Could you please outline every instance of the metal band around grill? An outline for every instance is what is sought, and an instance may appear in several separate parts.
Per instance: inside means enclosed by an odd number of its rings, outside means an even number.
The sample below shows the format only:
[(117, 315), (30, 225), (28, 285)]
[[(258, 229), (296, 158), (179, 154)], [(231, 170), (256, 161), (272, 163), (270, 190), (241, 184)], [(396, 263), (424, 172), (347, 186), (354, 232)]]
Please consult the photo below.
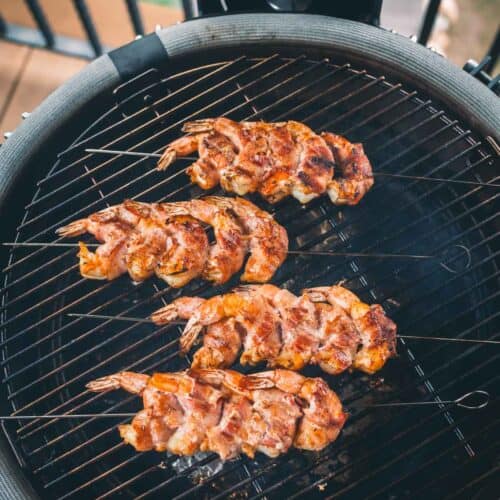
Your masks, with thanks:
[(119, 73), (122, 83), (151, 68), (156, 68), (162, 72), (165, 72), (169, 65), (169, 57), (166, 49), (155, 32), (146, 36), (133, 41), (128, 44), (107, 53)]

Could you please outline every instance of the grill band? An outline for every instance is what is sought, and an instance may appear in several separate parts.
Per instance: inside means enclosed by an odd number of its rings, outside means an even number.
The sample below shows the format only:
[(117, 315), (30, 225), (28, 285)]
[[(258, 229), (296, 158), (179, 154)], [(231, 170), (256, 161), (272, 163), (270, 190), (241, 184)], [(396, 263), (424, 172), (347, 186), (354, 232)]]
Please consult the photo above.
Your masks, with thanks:
[(108, 54), (119, 74), (122, 82), (126, 81), (135, 76), (153, 67), (163, 72), (165, 72), (169, 65), (169, 57), (166, 49), (155, 32), (148, 35), (133, 41), (128, 44), (109, 52)]

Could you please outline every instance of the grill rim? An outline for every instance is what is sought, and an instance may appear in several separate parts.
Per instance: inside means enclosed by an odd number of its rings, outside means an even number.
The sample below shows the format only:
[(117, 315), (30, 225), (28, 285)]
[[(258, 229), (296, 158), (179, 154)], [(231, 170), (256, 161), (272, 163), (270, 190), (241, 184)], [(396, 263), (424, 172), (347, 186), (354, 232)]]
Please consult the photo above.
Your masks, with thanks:
[[(165, 47), (173, 63), (180, 64), (198, 52), (220, 60), (225, 51), (237, 49), (248, 54), (258, 51), (287, 53), (341, 57), (351, 61), (361, 62), (365, 66), (374, 67), (403, 81), (410, 81), (411, 85), (417, 87), (424, 81), (426, 93), (451, 107), (478, 131), (494, 137), (500, 127), (500, 104), (495, 95), (472, 77), (426, 49), (401, 36), (354, 22), (329, 18), (323, 16), (276, 14), (269, 21), (269, 16), (245, 14), (226, 17), (196, 20), (164, 30), (157, 34)], [(4, 214), (18, 211), (8, 204), (34, 161), (43, 149), (46, 140), (52, 138), (88, 104), (120, 83), (120, 77), (108, 55), (100, 57), (48, 98), (17, 130), (0, 150), (0, 212)], [(30, 481), (22, 475), (12, 475), (12, 470), (19, 470), (18, 463), (10, 453), (3, 453), (0, 446), (0, 484), (13, 493), (22, 492), (24, 498), (39, 498), (35, 495), (26, 495), (26, 491), (32, 491)], [(478, 115), (477, 103), (489, 114), (471, 122), (471, 118)], [(461, 93), (451, 95), (450, 74), (457, 78), (452, 88), (458, 87)], [(422, 67), (411, 64), (412, 60), (425, 63), (431, 73), (422, 72)], [(384, 55), (398, 58), (388, 66), (383, 65)], [(377, 60), (367, 59), (375, 52)], [(431, 76), (431, 82), (424, 79)]]

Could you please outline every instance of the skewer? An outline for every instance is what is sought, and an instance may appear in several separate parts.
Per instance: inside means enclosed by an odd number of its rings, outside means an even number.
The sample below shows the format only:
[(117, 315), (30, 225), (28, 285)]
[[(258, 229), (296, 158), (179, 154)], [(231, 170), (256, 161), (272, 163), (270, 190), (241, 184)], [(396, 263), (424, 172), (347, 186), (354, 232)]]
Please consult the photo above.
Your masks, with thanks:
[(381, 172), (374, 172), (372, 177), (386, 177), (399, 179), (416, 180), (434, 182), (440, 182), (454, 184), (468, 185), (473, 186), (493, 187), (500, 188), (500, 183), (493, 183), (474, 181), (451, 179), (435, 177), (419, 176), (413, 175), (397, 174)]
[[(420, 176), (379, 172), (374, 172), (371, 177), (388, 177), (400, 179), (425, 181), (434, 182), (438, 182), (476, 186), (491, 187), (500, 188), (500, 183), (493, 183), (442, 178), (434, 177)], [(155, 158), (161, 158), (162, 154), (132, 151), (128, 151), (104, 149), (100, 149), (86, 148), (85, 152), (90, 153), (137, 156)], [(193, 157), (182, 157), (183, 159), (192, 160), (197, 160)]]
[[(69, 313), (66, 315), (69, 317), (83, 318), (100, 319), (104, 319), (108, 320), (109, 319), (122, 321), (142, 323), (146, 323), (153, 324), (152, 320), (147, 318), (143, 318), (126, 316), (115, 316), (96, 314)], [(168, 324), (179, 325), (183, 325), (187, 322), (183, 321), (177, 321), (175, 322), (171, 322)]]
[[(306, 255), (329, 256), (341, 256), (364, 257), (389, 258), (401, 258), (424, 259), (429, 259), (440, 258), (440, 256), (430, 255), (398, 254), (376, 253), (349, 252), (302, 250), (289, 250), (287, 254), (296, 255)], [(3, 242), (2, 246), (21, 247), (45, 247), (65, 247), (69, 248), (74, 247), (78, 247), (78, 243), (74, 243), (28, 242)], [(87, 247), (97, 247), (101, 244), (86, 244)]]
[[(126, 151), (106, 149), (97, 149), (89, 148), (84, 151), (88, 153), (98, 153), (114, 155), (119, 155), (134, 156), (156, 158), (161, 158), (162, 154), (130, 151)], [(193, 161), (198, 158), (188, 156), (184, 156), (178, 159), (184, 159)]]
[(18, 415), (0, 416), (0, 420), (18, 420), (41, 419), (64, 418), (68, 419), (89, 418), (99, 417), (102, 418), (117, 418), (134, 417), (137, 413), (104, 413), (100, 414), (67, 414), (33, 415)]
[[(381, 407), (412, 406), (435, 405), (454, 405), (469, 410), (474, 410), (483, 408), (488, 405), (490, 397), (489, 393), (483, 390), (476, 390), (467, 393), (453, 400), (441, 401), (408, 402), (398, 402), (374, 404), (368, 406), (373, 407)], [(479, 396), (479, 401), (474, 404), (464, 402), (468, 399), (475, 396)]]
[[(376, 258), (381, 259), (387, 258), (423, 260), (438, 259), (443, 259), (442, 255), (407, 254), (374, 253), (352, 252), (342, 252), (323, 250), (288, 250), (288, 255), (302, 255), (321, 256), (344, 257)], [(78, 247), (78, 243), (41, 242), (2, 242), (1, 246), (18, 247), (51, 247), (74, 248)], [(467, 248), (461, 245), (453, 245), (467, 252), (468, 262), (464, 269), (467, 269), (470, 265), (470, 254)], [(448, 271), (455, 272), (444, 263), (440, 262), (441, 266)], [(100, 244), (94, 243), (86, 244), (87, 247), (92, 248), (98, 247)]]
[[(1, 246), (22, 247), (55, 247), (74, 248), (78, 247), (78, 243), (59, 243), (55, 242), (51, 243), (35, 242), (3, 242)], [(86, 244), (87, 247), (98, 247), (100, 244)]]
[[(410, 335), (396, 335), (396, 337), (411, 340), (421, 340), (440, 341), (464, 343), (477, 343), (492, 344), (499, 345), (500, 341), (492, 340), (468, 339), (441, 337), (411, 336)], [(151, 319), (125, 316), (117, 316), (98, 314), (68, 313), (67, 316), (70, 317), (83, 318), (98, 319), (113, 320), (144, 323), (155, 324)], [(176, 325), (185, 325), (187, 321), (174, 321), (167, 324)]]
[[(490, 397), (489, 393), (483, 390), (476, 390), (465, 394), (454, 400), (442, 401), (408, 402), (400, 402), (366, 405), (369, 407), (410, 406), (433, 405), (454, 405), (469, 410), (478, 410), (487, 406), (489, 402)], [(58, 418), (69, 419), (92, 418), (119, 418), (134, 417), (138, 414), (136, 413), (104, 413), (82, 414), (56, 414), (34, 415), (16, 415), (0, 416), (0, 420), (19, 420), (42, 419), (53, 419)], [(474, 396), (480, 396), (479, 401), (475, 403), (466, 403), (466, 400)]]

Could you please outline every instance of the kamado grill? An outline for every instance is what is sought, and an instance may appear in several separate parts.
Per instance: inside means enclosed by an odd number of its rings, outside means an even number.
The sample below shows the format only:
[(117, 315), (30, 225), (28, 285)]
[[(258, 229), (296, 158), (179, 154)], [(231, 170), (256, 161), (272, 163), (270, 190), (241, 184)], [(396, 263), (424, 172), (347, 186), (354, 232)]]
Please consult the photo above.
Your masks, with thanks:
[[(498, 183), (500, 107), (492, 90), (430, 51), (398, 35), (350, 21), (297, 14), (245, 14), (191, 21), (153, 34), (100, 58), (47, 99), (2, 146), (0, 188), (5, 242), (58, 242), (53, 231), (70, 221), (129, 198), (144, 201), (184, 200), (205, 195), (183, 172), (191, 160), (179, 159), (165, 172), (156, 172), (152, 158), (86, 153), (86, 148), (161, 153), (188, 119), (223, 116), (238, 120), (299, 120), (317, 130), (330, 130), (363, 144), (376, 172)], [(284, 498), (333, 496), (343, 498), (494, 498), (498, 485), (499, 422), (494, 400), (499, 384), (497, 347), (485, 344), (398, 340), (399, 356), (373, 377), (358, 373), (325, 377), (351, 414), (339, 439), (320, 453), (292, 451), (274, 460), (261, 455), (223, 463), (213, 455), (178, 457), (153, 452), (141, 453), (122, 443), (115, 427), (130, 418), (35, 419), (3, 422), (3, 429), (11, 449), (3, 445), (1, 460), (2, 487), (13, 497), (76, 498)], [(378, 177), (371, 191), (357, 207), (336, 208), (325, 196), (302, 207), (291, 198), (271, 207), (257, 197), (251, 198), (288, 229), (291, 249), (437, 255), (428, 260), (290, 255), (272, 282), (296, 292), (306, 287), (342, 282), (366, 301), (381, 303), (398, 325), (399, 334), (498, 340), (500, 240), (498, 188)], [(16, 246), (5, 253), (2, 310), (3, 413), (25, 415), (125, 413), (139, 409), (139, 399), (124, 393), (92, 394), (83, 388), (89, 380), (124, 369), (142, 372), (183, 370), (191, 359), (177, 356), (181, 326), (152, 327), (146, 323), (70, 317), (68, 312), (144, 317), (180, 295), (213, 295), (231, 289), (239, 280), (214, 288), (198, 280), (178, 291), (155, 278), (135, 286), (125, 277), (107, 283), (83, 279), (77, 271), (76, 248)], [(485, 390), (494, 398), (486, 408), (474, 412), (443, 404), (373, 409), (369, 404), (399, 401), (447, 401), (473, 390)], [(304, 374), (316, 376), (321, 371), (309, 367)]]

